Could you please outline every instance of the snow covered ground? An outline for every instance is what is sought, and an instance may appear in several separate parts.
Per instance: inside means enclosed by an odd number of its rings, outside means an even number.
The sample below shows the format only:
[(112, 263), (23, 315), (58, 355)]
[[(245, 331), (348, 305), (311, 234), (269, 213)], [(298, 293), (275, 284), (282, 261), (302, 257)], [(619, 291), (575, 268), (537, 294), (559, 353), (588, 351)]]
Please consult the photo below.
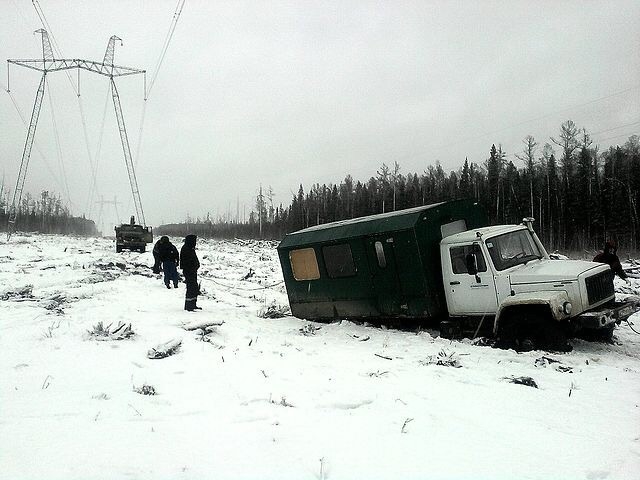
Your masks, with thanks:
[[(640, 338), (625, 323), (615, 331), (615, 346), (573, 340), (574, 351), (565, 355), (536, 351), (520, 354), (438, 337), (436, 331), (409, 332), (383, 329), (351, 323), (315, 324), (291, 317), (264, 319), (257, 314), (270, 305), (285, 306), (287, 301), (274, 243), (198, 241), (204, 294), (199, 301), (203, 312), (184, 312), (184, 288), (167, 290), (160, 279), (150, 273), (151, 253), (116, 253), (110, 240), (33, 235), (13, 237), (10, 243), (0, 242), (0, 479), (174, 479), (231, 478), (272, 479), (639, 479), (640, 473)], [(106, 325), (130, 324), (136, 336), (121, 340), (95, 340), (88, 333), (99, 321)], [(175, 338), (183, 342), (177, 353), (164, 359), (147, 359), (149, 349)], [(195, 319), (224, 320), (207, 338), (181, 327)], [(532, 376), (539, 388), (509, 382), (510, 377)], [(144, 386), (153, 387), (157, 395), (138, 394)], [(640, 331), (639, 314), (631, 318)], [(639, 280), (630, 287), (638, 291)]]

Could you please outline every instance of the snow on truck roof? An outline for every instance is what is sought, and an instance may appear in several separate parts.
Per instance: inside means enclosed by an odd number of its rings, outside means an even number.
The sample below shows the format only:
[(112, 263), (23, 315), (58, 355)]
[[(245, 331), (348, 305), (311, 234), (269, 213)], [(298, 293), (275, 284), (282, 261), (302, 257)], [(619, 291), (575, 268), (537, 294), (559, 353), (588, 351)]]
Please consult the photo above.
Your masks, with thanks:
[(339, 238), (350, 238), (368, 234), (407, 229), (414, 226), (423, 212), (442, 205), (447, 202), (441, 202), (435, 204), (427, 205), (389, 212), (328, 223), (309, 227), (286, 235), (282, 241), (280, 247), (313, 243)]
[(496, 225), (498, 226), (493, 226), (477, 228), (470, 230), (447, 236), (440, 242), (444, 244), (459, 243), (465, 243), (474, 241), (478, 239), (477, 233), (480, 233), (483, 238), (489, 236), (493, 237), (494, 236), (510, 232), (515, 230), (526, 229), (527, 227), (523, 225)]
[[(430, 212), (434, 215), (428, 217), (437, 223), (441, 216), (455, 213), (456, 218), (463, 218), (481, 208), (475, 201), (468, 199), (460, 199), (446, 202), (442, 202), (389, 212), (328, 223), (309, 227), (286, 235), (280, 244), (279, 248), (319, 243), (330, 241), (410, 229), (415, 227), (418, 222), (426, 212)], [(442, 211), (438, 211), (438, 207), (443, 207)], [(427, 215), (423, 219), (427, 219)]]

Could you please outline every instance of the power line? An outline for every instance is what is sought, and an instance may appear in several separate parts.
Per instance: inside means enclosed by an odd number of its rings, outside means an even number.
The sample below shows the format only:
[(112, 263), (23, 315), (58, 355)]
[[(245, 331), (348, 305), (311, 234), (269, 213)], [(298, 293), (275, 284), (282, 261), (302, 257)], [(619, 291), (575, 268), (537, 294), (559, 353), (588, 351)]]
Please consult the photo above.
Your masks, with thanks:
[[(484, 133), (475, 135), (470, 135), (455, 142), (459, 144), (466, 143), (473, 140), (477, 140), (524, 125), (552, 117), (557, 114), (572, 110), (603, 101), (636, 90), (640, 89), (640, 84), (639, 84), (614, 92), (610, 94), (550, 112), (544, 115), (513, 124), (505, 127)], [(413, 153), (399, 157), (396, 161), (400, 162), (420, 157), (423, 153)], [(451, 146), (451, 141), (432, 148), (430, 152), (436, 152)]]
[(638, 124), (640, 124), (640, 120), (634, 122), (607, 129), (596, 132), (592, 132), (591, 135), (596, 135), (600, 134), (626, 127), (631, 126)]
[[(65, 70), (65, 73), (73, 90), (76, 95), (80, 113), (83, 130), (86, 151), (89, 164), (92, 174), (95, 178), (95, 169), (90, 147), (89, 142), (86, 123), (86, 119), (84, 111), (83, 104), (80, 93), (79, 76), (79, 69), (78, 72), (78, 85), (76, 86), (68, 70)], [(59, 58), (64, 58), (61, 50), (56, 40), (54, 33), (38, 0), (32, 0), (32, 4), (40, 21), (44, 28), (49, 34), (51, 41), (53, 50), (55, 51)], [(68, 184), (65, 175), (65, 185), (67, 185), (67, 195), (68, 193)], [(70, 196), (69, 201), (71, 205)]]
[[(150, 98), (150, 94), (154, 86), (160, 70), (165, 58), (179, 19), (185, 4), (187, 0), (178, 0), (172, 18), (171, 22), (163, 43), (159, 57), (148, 87), (145, 92), (145, 97), (139, 128), (139, 132), (136, 150), (136, 155), (134, 161), (134, 165), (138, 168), (140, 161), (140, 155), (146, 111), (146, 101)], [(128, 211), (131, 204), (131, 197), (128, 201), (126, 209)]]
[(627, 134), (622, 134), (606, 138), (598, 140), (600, 142), (604, 142), (612, 140), (617, 138), (626, 137), (628, 138), (634, 135), (633, 133), (625, 133)]
[[(59, 58), (64, 58), (53, 33), (53, 29), (51, 28), (41, 7), (38, 0), (32, 0), (32, 4), (38, 16), (43, 27), (49, 34), (54, 51)], [(68, 70), (65, 70), (65, 73), (75, 93), (75, 94), (79, 96), (79, 91), (74, 83)]]
[(101, 149), (108, 104), (111, 96), (110, 89), (110, 85), (107, 90), (107, 94), (105, 100), (102, 119), (96, 152), (95, 157), (95, 168), (89, 193), (88, 202), (88, 211), (87, 216), (90, 216), (92, 209), (94, 195), (97, 194), (97, 177), (100, 160)]
[(55, 114), (52, 96), (50, 87), (47, 91), (47, 95), (49, 99), (51, 110), (51, 115), (54, 132), (54, 137), (56, 145), (59, 167), (60, 165), (63, 180), (66, 191), (68, 201), (70, 205), (72, 205), (66, 172), (64, 164), (63, 156)]
[[(64, 187), (62, 183), (54, 172), (52, 168), (47, 159), (40, 148), (37, 142), (34, 141), (34, 145), (45, 165), (51, 176), (60, 189), (64, 194)], [(19, 116), (24, 126), (28, 129), (28, 125), (24, 116), (18, 105), (16, 100), (12, 93), (6, 89), (5, 90), (9, 96), (15, 109)]]
[(158, 60), (147, 91), (146, 98), (148, 99), (152, 90), (165, 57), (167, 52), (181, 14), (186, 0), (178, 0), (165, 40)]

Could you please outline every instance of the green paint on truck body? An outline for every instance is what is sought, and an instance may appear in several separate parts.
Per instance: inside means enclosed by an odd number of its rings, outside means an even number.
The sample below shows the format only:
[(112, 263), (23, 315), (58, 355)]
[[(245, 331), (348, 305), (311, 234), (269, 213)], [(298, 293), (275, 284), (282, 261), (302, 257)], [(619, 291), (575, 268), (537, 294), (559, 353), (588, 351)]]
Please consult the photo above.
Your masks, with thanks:
[[(278, 247), (278, 251), (292, 314), (297, 317), (313, 320), (395, 318), (435, 318), (448, 315), (442, 277), (439, 244), (442, 238), (441, 225), (463, 220), (467, 230), (487, 226), (486, 212), (478, 203), (471, 200), (457, 200), (315, 226), (286, 235)], [(329, 277), (323, 247), (349, 244), (356, 274), (337, 278)], [(298, 280), (294, 278), (289, 252), (303, 248), (313, 248), (321, 278), (310, 280)]]

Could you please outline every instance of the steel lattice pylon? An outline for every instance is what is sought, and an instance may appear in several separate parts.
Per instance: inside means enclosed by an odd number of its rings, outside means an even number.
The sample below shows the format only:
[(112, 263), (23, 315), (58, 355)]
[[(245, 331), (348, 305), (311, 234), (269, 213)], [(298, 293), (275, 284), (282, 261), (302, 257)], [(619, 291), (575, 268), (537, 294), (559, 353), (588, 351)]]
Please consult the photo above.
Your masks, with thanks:
[(75, 69), (83, 69), (109, 77), (116, 116), (128, 175), (138, 220), (142, 225), (146, 226), (138, 185), (131, 153), (119, 96), (116, 88), (115, 77), (139, 74), (145, 74), (145, 92), (146, 90), (146, 71), (113, 64), (116, 41), (122, 42), (120, 38), (114, 35), (109, 39), (103, 62), (98, 62), (80, 59), (55, 59), (48, 34), (43, 28), (34, 32), (42, 35), (42, 44), (43, 54), (42, 59), (21, 59), (7, 60), (8, 65), (13, 64), (33, 69), (42, 72), (42, 78), (37, 92), (19, 171), (11, 205), (9, 211), (9, 220), (7, 230), (8, 240), (15, 229), (16, 223), (25, 180), (46, 84), (46, 76), (48, 72)]

